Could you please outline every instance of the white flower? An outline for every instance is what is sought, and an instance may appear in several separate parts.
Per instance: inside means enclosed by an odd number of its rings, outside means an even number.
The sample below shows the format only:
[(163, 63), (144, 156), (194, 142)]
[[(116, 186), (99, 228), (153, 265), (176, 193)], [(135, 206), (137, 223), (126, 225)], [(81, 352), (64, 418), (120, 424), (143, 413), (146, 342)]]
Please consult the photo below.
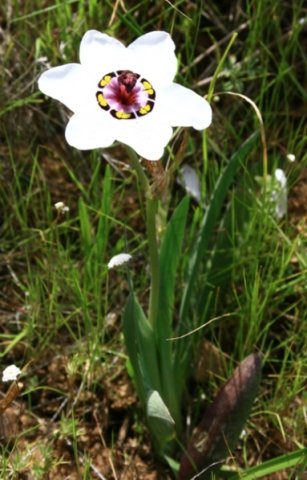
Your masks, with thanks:
[(131, 147), (141, 156), (149, 160), (157, 160), (162, 157), (164, 150), (172, 135), (172, 127), (184, 127), (191, 126), (200, 131), (210, 125), (212, 114), (211, 109), (207, 101), (189, 89), (173, 82), (177, 69), (177, 60), (174, 52), (175, 46), (169, 34), (162, 31), (154, 31), (141, 36), (127, 47), (117, 40), (107, 35), (91, 29), (83, 36), (80, 47), (80, 63), (74, 63), (52, 68), (41, 75), (38, 84), (41, 91), (65, 104), (74, 114), (69, 121), (65, 132), (67, 143), (79, 149), (84, 150), (111, 146), (116, 139)]
[(17, 380), (18, 375), (21, 373), (21, 370), (13, 364), (13, 365), (8, 366), (3, 372), (2, 377), (2, 381), (4, 382), (13, 381)]
[(275, 215), (278, 219), (282, 219), (286, 215), (287, 211), (287, 180), (284, 171), (281, 169), (276, 169), (274, 173), (275, 179), (275, 184), (272, 191), (271, 196), (272, 201), (274, 204), (275, 211)]
[(59, 201), (54, 204), (54, 206), (59, 213), (63, 214), (67, 212), (69, 212), (69, 207), (63, 202)]
[(121, 253), (121, 254), (116, 255), (109, 260), (108, 267), (110, 269), (120, 266), (126, 263), (131, 260), (132, 256), (129, 254), (125, 253)]

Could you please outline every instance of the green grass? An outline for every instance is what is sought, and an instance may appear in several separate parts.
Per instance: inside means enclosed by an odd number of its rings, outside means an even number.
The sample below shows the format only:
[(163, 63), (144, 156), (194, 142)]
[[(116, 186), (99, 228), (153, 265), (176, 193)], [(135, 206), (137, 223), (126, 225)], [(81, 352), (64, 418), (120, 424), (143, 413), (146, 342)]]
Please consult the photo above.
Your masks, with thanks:
[[(40, 2), (36, 0), (12, 1), (0, 6), (1, 37), (0, 108), (0, 346), (1, 368), (13, 363), (26, 368), (22, 398), (29, 425), (22, 428), (20, 435), (29, 454), (27, 462), (23, 462), (18, 440), (2, 447), (0, 454), (0, 478), (15, 478), (32, 468), (33, 478), (41, 479), (57, 465), (64, 463), (67, 449), (80, 478), (90, 478), (98, 456), (82, 438), (79, 428), (88, 434), (97, 424), (88, 411), (97, 409), (102, 433), (95, 437), (101, 448), (110, 448), (105, 478), (113, 478), (110, 458), (114, 455), (114, 469), (121, 473), (124, 463), (118, 456), (118, 437), (121, 425), (112, 406), (112, 390), (117, 391), (119, 379), (128, 382), (121, 316), (129, 291), (128, 279), (123, 271), (107, 272), (107, 261), (124, 249), (133, 254), (130, 275), (141, 304), (146, 308), (149, 287), (147, 246), (143, 216), (145, 205), (134, 174), (127, 167), (125, 152), (119, 145), (107, 151), (79, 152), (67, 146), (63, 137), (68, 112), (57, 102), (44, 98), (37, 90), (37, 78), (47, 67), (77, 61), (80, 40), (85, 31), (94, 28), (115, 36), (127, 44), (141, 34), (158, 28), (172, 32), (179, 60), (178, 81), (202, 94), (206, 94), (232, 33), (239, 32), (215, 84), (213, 124), (203, 137), (200, 133), (190, 130), (183, 161), (194, 167), (199, 174), (206, 206), (222, 170), (247, 138), (260, 127), (254, 109), (240, 98), (221, 94), (227, 90), (244, 94), (256, 103), (262, 114), (266, 133), (269, 175), (277, 166), (287, 173), (290, 196), (307, 166), (303, 103), (306, 98), (304, 83), (303, 19), (307, 14), (302, 2), (274, 0), (242, 3), (189, 1), (119, 2), (117, 12), (113, 2), (83, 1)], [(263, 173), (262, 147), (259, 140), (257, 147), (236, 176), (224, 206), (225, 215), (217, 242), (209, 241), (207, 256), (214, 255), (214, 268), (209, 273), (204, 261), (198, 266), (200, 275), (196, 289), (212, 293), (210, 308), (205, 311), (201, 299), (193, 305), (191, 323), (197, 325), (217, 316), (222, 317), (197, 334), (213, 342), (228, 357), (224, 379), (212, 378), (207, 385), (190, 385), (190, 392), (200, 411), (204, 408), (202, 397), (204, 392), (211, 398), (238, 362), (254, 350), (264, 354), (263, 378), (259, 394), (246, 428), (247, 434), (234, 461), (237, 467), (244, 468), (296, 451), (304, 445), (304, 387), (306, 380), (306, 293), (307, 287), (306, 214), (292, 208), (286, 218), (278, 222), (269, 212), (256, 177)], [(175, 301), (179, 308), (193, 238), (203, 216), (203, 208), (191, 201)], [(130, 419), (129, 435), (150, 445), (149, 436), (142, 437), (142, 415), (134, 403), (118, 411)], [(184, 196), (184, 191), (177, 185), (175, 169), (161, 216), (161, 226)], [(71, 208), (65, 215), (57, 214), (53, 204), (61, 200)], [(152, 450), (145, 460), (152, 469), (159, 467)], [(286, 153), (295, 153), (296, 162), (287, 162)], [(46, 431), (39, 425), (38, 419), (48, 424)], [(111, 409), (110, 418), (100, 412)], [(126, 446), (125, 456), (133, 455)], [(177, 146), (183, 136), (179, 131)]]

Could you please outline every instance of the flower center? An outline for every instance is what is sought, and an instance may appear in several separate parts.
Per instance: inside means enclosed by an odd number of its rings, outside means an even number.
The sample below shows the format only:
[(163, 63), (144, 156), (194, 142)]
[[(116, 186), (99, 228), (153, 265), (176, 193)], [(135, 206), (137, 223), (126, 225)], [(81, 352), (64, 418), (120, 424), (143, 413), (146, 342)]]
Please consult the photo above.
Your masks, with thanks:
[(105, 74), (97, 85), (99, 89), (96, 93), (97, 102), (100, 107), (111, 114), (114, 118), (123, 120), (132, 119), (145, 116), (153, 110), (156, 94), (150, 82), (143, 78), (138, 74), (128, 70), (121, 70)]

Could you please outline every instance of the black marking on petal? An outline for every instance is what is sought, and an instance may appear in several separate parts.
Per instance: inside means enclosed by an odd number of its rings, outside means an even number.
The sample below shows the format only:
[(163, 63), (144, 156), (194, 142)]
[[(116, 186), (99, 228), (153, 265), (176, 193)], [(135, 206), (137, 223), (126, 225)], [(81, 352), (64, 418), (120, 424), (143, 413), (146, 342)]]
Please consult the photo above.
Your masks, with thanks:
[(103, 88), (111, 82), (112, 78), (114, 78), (116, 76), (116, 72), (111, 72), (103, 76), (101, 80), (99, 81), (98, 86), (99, 88)]

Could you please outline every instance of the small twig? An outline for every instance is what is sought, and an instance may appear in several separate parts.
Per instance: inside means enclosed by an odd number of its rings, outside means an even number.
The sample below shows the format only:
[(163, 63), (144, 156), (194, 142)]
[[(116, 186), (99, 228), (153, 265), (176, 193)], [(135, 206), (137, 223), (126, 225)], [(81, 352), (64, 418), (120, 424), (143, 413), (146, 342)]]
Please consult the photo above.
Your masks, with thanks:
[(204, 473), (209, 469), (210, 469), (215, 466), (223, 463), (223, 461), (218, 461), (211, 464), (201, 471), (191, 478), (190, 480), (196, 480), (200, 478), (202, 478), (203, 473)]
[(8, 269), (11, 276), (14, 282), (19, 288), (23, 290), (23, 286), (17, 275), (11, 266), (8, 260), (6, 260), (6, 264), (7, 268)]
[(127, 435), (127, 433), (129, 425), (129, 418), (130, 417), (126, 416), (122, 424), (118, 434), (117, 445), (119, 447), (121, 447)]
[(167, 338), (166, 341), (171, 341), (178, 340), (184, 338), (193, 334), (212, 323), (222, 318), (231, 316), (233, 314), (229, 313), (227, 313), (220, 316), (216, 317), (215, 317), (211, 319), (207, 322), (196, 328), (180, 336), (176, 337)]
[(116, 0), (115, 4), (114, 5), (111, 17), (109, 21), (108, 26), (109, 27), (111, 26), (116, 16), (119, 5), (120, 3), (122, 7), (124, 12), (126, 13), (127, 11), (125, 6), (123, 0)]
[[(104, 448), (107, 449), (105, 441), (103, 436), (102, 431), (99, 420), (98, 421), (97, 415), (95, 410), (93, 413), (94, 420), (95, 418), (96, 425), (98, 429), (101, 441)], [(118, 479), (114, 466), (112, 459), (109, 455), (108, 457), (109, 461), (112, 472), (115, 479), (115, 480), (119, 480)]]
[(22, 388), (23, 388), (23, 384), (19, 381), (18, 383), (14, 381), (10, 386), (8, 391), (6, 392), (5, 397), (1, 400), (0, 401), (0, 415), (4, 413), (5, 411), (9, 406), (15, 399), (19, 394)]
[(64, 399), (59, 407), (54, 414), (51, 419), (51, 422), (54, 422), (63, 410), (66, 405), (68, 401), (68, 399), (67, 397), (65, 398)]
[(259, 123), (263, 154), (263, 169), (264, 187), (265, 189), (267, 180), (268, 170), (268, 159), (267, 146), (265, 130), (262, 115), (260, 111), (255, 102), (245, 95), (235, 92), (228, 91), (224, 92), (215, 93), (215, 95), (229, 95), (234, 96), (240, 98), (244, 100), (252, 106), (257, 117)]

